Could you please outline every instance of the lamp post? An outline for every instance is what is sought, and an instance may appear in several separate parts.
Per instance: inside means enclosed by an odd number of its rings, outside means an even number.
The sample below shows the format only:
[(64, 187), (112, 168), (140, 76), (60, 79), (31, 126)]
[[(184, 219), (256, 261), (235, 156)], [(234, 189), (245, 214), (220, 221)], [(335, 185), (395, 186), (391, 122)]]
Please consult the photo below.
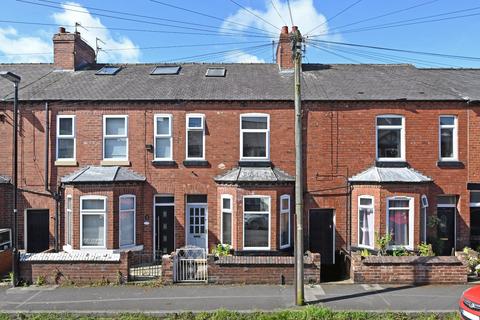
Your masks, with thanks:
[(17, 225), (17, 217), (18, 177), (18, 87), (21, 80), (21, 77), (11, 72), (7, 71), (0, 71), (0, 76), (4, 78), (13, 83), (14, 87), (14, 95), (13, 118), (14, 123), (13, 126), (13, 196), (13, 226), (12, 230), (13, 246), (12, 273), (13, 271), (12, 285), (14, 288), (17, 284), (18, 274), (17, 266), (18, 258), (18, 248)]

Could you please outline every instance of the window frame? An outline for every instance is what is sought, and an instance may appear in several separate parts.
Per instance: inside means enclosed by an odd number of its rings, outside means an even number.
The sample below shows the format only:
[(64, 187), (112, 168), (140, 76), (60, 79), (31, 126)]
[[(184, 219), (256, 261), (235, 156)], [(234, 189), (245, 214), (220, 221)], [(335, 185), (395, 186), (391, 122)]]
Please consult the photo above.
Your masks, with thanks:
[[(246, 113), (240, 115), (240, 161), (270, 161), (270, 114), (264, 113)], [(243, 137), (244, 133), (265, 133), (266, 137), (266, 153), (265, 157), (247, 157), (243, 155)], [(247, 118), (248, 117), (266, 117), (267, 121), (267, 129), (242, 129), (242, 122), (243, 118)]]
[[(136, 246), (136, 195), (132, 194), (125, 194), (120, 196), (119, 197), (119, 214), (118, 212), (119, 219), (118, 224), (119, 222), (119, 248), (125, 248), (132, 247)], [(133, 244), (122, 245), (121, 243), (122, 229), (122, 225), (121, 221), (120, 216), (121, 211), (126, 211), (130, 212), (133, 211)], [(133, 198), (133, 209), (123, 210), (121, 208), (121, 199), (123, 198)]]
[[(266, 251), (271, 250), (271, 196), (263, 195), (245, 195), (242, 200), (243, 204), (243, 209), (242, 207), (243, 214), (242, 221), (243, 241), (242, 246), (244, 251)], [(249, 247), (245, 246), (245, 214), (263, 214), (268, 215), (268, 247)], [(267, 198), (268, 200), (269, 209), (268, 213), (260, 211), (251, 211), (245, 212), (245, 198)]]
[[(231, 235), (231, 242), (230, 246), (234, 247), (233, 246), (234, 241), (233, 230), (234, 230), (233, 223), (234, 219), (233, 214), (233, 196), (229, 194), (222, 194), (220, 198), (220, 210), (221, 208), (220, 215), (220, 232), (221, 230), (220, 238), (220, 242), (224, 245), (224, 241), (223, 236), (224, 236), (223, 229), (223, 218), (224, 220), (223, 214), (224, 212), (232, 214), (231, 215), (231, 231), (230, 229)], [(223, 206), (223, 200), (225, 199), (229, 199), (230, 201), (230, 208), (226, 210)]]
[[(291, 246), (291, 198), (289, 194), (285, 194), (280, 196), (280, 219), (279, 229), (280, 239), (280, 246), (279, 244), (280, 249), (290, 248)], [(283, 245), (282, 244), (282, 214), (287, 214), (288, 216), (288, 229), (287, 234), (288, 240), (287, 244)], [(288, 199), (288, 207), (289, 208), (285, 209), (282, 207), (282, 203), (284, 199)]]
[(406, 208), (394, 207), (390, 207), (389, 200), (408, 200), (409, 204), (408, 211), (409, 209), (408, 226), (408, 232), (409, 240), (407, 245), (388, 245), (388, 248), (393, 250), (402, 248), (402, 247), (408, 250), (414, 250), (414, 215), (415, 217), (414, 208), (414, 198), (409, 196), (393, 196), (386, 198), (386, 215), (387, 213), (386, 222), (386, 233), (389, 233), (390, 218), (390, 210), (398, 210)]
[[(103, 160), (120, 161), (128, 161), (129, 157), (129, 149), (128, 126), (128, 115), (103, 115)], [(105, 152), (106, 140), (109, 139), (120, 139), (118, 138), (123, 138), (125, 139), (126, 147), (126, 152), (125, 157), (110, 158), (106, 158), (105, 156)], [(125, 121), (125, 134), (123, 135), (108, 135), (107, 137), (106, 131), (106, 127), (107, 119), (124, 119)]]
[[(438, 129), (439, 139), (438, 150), (439, 160), (442, 161), (458, 161), (458, 117), (455, 115), (440, 115), (439, 118), (439, 125)], [(445, 128), (446, 129), (453, 129), (452, 146), (453, 152), (453, 156), (451, 157), (442, 157), (442, 141), (441, 130)], [(454, 120), (454, 124), (452, 125), (442, 125), (441, 122), (441, 118), (453, 118)]]
[[(404, 115), (391, 115), (378, 115), (375, 117), (376, 149), (376, 161), (387, 162), (406, 161), (406, 144), (405, 125), (406, 121)], [(379, 129), (400, 129), (400, 157), (392, 158), (380, 157), (379, 154), (379, 134), (378, 136)], [(398, 118), (402, 120), (402, 125), (394, 125), (390, 126), (386, 125), (378, 125), (378, 118)]]
[[(358, 247), (363, 248), (374, 249), (375, 243), (375, 200), (374, 196), (368, 195), (361, 195), (359, 196), (358, 197), (357, 224), (357, 243)], [(360, 234), (361, 230), (360, 223), (360, 209), (361, 209), (364, 208), (372, 209), (373, 221), (372, 229), (372, 233), (374, 236), (374, 240), (371, 246), (360, 244)], [(361, 199), (370, 199), (372, 202), (371, 206), (361, 205)]]
[[(173, 159), (173, 134), (172, 130), (173, 128), (173, 123), (172, 125), (173, 118), (172, 114), (155, 114), (154, 117), (154, 161), (172, 161)], [(160, 138), (169, 138), (170, 144), (170, 157), (162, 158), (158, 158), (156, 153), (157, 149), (157, 139)], [(169, 120), (169, 134), (158, 134), (157, 131), (157, 119), (160, 118), (168, 118)]]
[[(73, 241), (73, 197), (71, 194), (67, 194), (65, 198), (65, 245), (70, 246), (71, 248)], [(69, 209), (69, 200), (70, 202), (71, 207)]]
[[(71, 161), (76, 159), (76, 125), (75, 121), (76, 116), (74, 115), (57, 115), (56, 120), (56, 160), (63, 161)], [(73, 158), (59, 158), (59, 140), (61, 139), (72, 139), (73, 141)], [(61, 135), (60, 132), (60, 120), (62, 119), (71, 119), (72, 123), (72, 134), (70, 135)]]
[[(428, 202), (428, 198), (426, 195), (422, 195), (420, 204), (421, 212), (420, 217), (421, 221), (420, 226), (422, 227), (422, 223), (423, 224), (423, 228), (421, 228), (420, 229), (421, 234), (420, 238), (421, 242), (427, 243), (427, 219), (429, 203)], [(426, 199), (426, 202), (424, 203), (423, 199)]]
[[(205, 115), (203, 114), (195, 113), (191, 113), (186, 115), (186, 124), (185, 128), (186, 132), (185, 139), (185, 159), (188, 160), (197, 161), (201, 161), (205, 160), (205, 152), (206, 148), (205, 143)], [(189, 141), (188, 136), (189, 131), (201, 131), (202, 133), (202, 157), (189, 157), (188, 152)], [(196, 127), (190, 127), (189, 124), (189, 119), (192, 118), (201, 118), (201, 122), (202, 124), (200, 128)]]
[[(84, 196), (80, 196), (80, 249), (98, 249), (102, 250), (107, 248), (107, 232), (108, 228), (107, 219), (108, 218), (107, 213), (108, 210), (107, 205), (107, 196), (95, 195), (86, 195)], [(89, 246), (83, 245), (83, 215), (100, 215), (103, 214), (104, 218), (104, 246)], [(103, 200), (104, 204), (104, 208), (103, 212), (99, 210), (93, 209), (83, 209), (83, 200)]]

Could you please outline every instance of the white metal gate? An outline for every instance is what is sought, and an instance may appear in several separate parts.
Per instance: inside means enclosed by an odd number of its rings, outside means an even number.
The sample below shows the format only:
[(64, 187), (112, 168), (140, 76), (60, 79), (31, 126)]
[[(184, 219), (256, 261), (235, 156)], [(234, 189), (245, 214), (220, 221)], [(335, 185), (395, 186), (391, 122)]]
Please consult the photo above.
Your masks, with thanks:
[(176, 253), (174, 257), (174, 266), (173, 270), (174, 282), (208, 282), (208, 271), (207, 254), (205, 249), (203, 248), (192, 246), (187, 246), (176, 250)]

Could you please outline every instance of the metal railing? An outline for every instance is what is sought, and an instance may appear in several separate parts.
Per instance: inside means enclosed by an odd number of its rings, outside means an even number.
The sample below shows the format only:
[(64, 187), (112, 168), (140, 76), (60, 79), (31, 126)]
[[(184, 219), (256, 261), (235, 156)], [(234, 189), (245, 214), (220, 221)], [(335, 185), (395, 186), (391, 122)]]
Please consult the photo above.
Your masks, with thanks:
[(174, 266), (173, 270), (174, 282), (208, 282), (208, 264), (206, 250), (202, 248), (196, 247), (188, 246), (176, 250), (176, 253), (173, 258)]
[(129, 270), (129, 281), (144, 281), (157, 279), (161, 277), (161, 260), (155, 258), (150, 254), (134, 254), (131, 258)]

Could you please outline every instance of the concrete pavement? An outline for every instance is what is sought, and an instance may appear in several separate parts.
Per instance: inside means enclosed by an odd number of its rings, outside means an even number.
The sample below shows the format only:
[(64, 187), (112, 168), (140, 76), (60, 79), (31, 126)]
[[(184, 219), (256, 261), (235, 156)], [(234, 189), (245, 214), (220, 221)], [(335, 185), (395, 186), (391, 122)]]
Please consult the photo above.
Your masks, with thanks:
[[(0, 312), (50, 312), (95, 313), (141, 312), (156, 314), (190, 311), (207, 311), (221, 308), (240, 311), (264, 310), (268, 311), (293, 307), (293, 286), (210, 286), (198, 285), (196, 286), (177, 286), (154, 288), (136, 286), (96, 287), (77, 288), (73, 287), (46, 287), (0, 288)], [(340, 310), (390, 311), (419, 312), (425, 311), (446, 312), (456, 311), (458, 298), (469, 285), (431, 286), (395, 286), (336, 284), (323, 284), (316, 286), (306, 286), (305, 292), (308, 303)]]

